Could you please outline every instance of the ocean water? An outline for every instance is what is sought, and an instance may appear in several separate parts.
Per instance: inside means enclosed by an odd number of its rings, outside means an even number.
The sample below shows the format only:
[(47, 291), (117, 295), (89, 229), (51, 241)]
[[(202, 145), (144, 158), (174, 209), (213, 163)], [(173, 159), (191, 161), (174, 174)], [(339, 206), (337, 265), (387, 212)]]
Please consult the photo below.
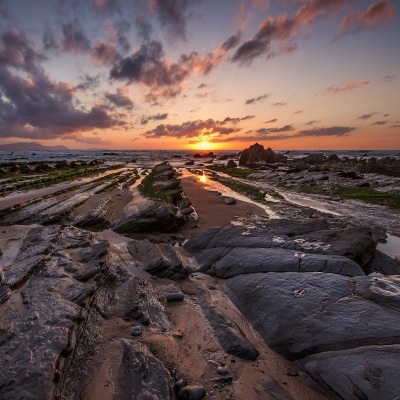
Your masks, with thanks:
[[(126, 163), (131, 162), (143, 166), (151, 167), (158, 163), (165, 161), (169, 161), (173, 164), (182, 164), (183, 160), (191, 159), (196, 152), (205, 153), (205, 151), (171, 150), (69, 150), (67, 151), (0, 151), (0, 163), (5, 162), (29, 162), (44, 161), (55, 162), (63, 160), (67, 161), (78, 160), (90, 161), (94, 159), (102, 159), (108, 164)], [(345, 157), (368, 158), (375, 157), (379, 158), (388, 157), (392, 157), (400, 159), (400, 150), (378, 151), (357, 150), (345, 151), (308, 151), (292, 150), (290, 151), (277, 151), (277, 153), (284, 154), (290, 158), (298, 158), (309, 154), (318, 153), (322, 153), (328, 156), (332, 154), (336, 154), (340, 157)], [(214, 151), (213, 153), (218, 157), (227, 154), (239, 153), (240, 150), (231, 150), (229, 151)]]

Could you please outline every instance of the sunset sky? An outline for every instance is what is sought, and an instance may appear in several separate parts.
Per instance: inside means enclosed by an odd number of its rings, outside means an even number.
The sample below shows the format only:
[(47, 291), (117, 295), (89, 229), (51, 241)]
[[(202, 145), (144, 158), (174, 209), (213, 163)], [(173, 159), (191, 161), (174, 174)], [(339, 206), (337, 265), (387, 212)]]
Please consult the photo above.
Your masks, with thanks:
[(72, 149), (242, 149), (255, 142), (277, 149), (400, 149), (400, 2), (395, 0), (67, 0), (0, 0), (0, 144), (31, 140), (46, 145), (62, 144)]

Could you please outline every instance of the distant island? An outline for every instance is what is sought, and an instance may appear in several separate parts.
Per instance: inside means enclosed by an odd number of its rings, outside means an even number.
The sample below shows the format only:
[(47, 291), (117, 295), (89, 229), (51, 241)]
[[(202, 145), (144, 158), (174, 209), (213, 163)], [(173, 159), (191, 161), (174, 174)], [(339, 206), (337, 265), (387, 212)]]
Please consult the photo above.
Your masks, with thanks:
[(35, 142), (18, 142), (16, 143), (12, 143), (8, 144), (0, 145), (0, 151), (60, 151), (69, 150), (67, 147), (62, 145), (50, 146), (43, 145), (39, 143)]

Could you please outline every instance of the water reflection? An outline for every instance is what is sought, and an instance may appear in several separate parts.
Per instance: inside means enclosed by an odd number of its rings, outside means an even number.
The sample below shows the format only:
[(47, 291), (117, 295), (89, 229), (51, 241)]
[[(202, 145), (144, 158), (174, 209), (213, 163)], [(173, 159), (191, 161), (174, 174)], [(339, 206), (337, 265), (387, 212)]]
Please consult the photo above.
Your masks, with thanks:
[(207, 183), (208, 180), (207, 175), (204, 174), (204, 171), (203, 174), (199, 176), (199, 178), (200, 182), (205, 183)]

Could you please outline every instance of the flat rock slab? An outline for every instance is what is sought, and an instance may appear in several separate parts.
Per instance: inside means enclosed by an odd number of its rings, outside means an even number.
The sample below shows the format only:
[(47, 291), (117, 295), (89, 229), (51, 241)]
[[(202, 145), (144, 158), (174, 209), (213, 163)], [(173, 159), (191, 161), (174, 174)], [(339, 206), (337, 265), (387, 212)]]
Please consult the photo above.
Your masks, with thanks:
[(361, 275), (365, 275), (360, 266), (353, 261), (343, 256), (322, 255), (314, 254), (307, 254), (288, 249), (274, 248), (270, 249), (266, 248), (248, 248), (238, 247), (233, 249), (219, 260), (213, 264), (208, 272), (214, 274), (218, 277), (223, 278), (229, 278), (241, 274), (245, 274), (261, 272), (329, 272), (352, 276)]
[[(393, 392), (395, 384), (391, 376), (400, 376), (400, 356), (399, 352), (400, 336), (400, 276), (380, 277), (359, 276), (351, 278), (334, 274), (312, 273), (288, 273), (245, 274), (228, 279), (226, 290), (231, 299), (255, 328), (259, 331), (265, 342), (273, 349), (291, 360), (297, 360), (331, 395), (340, 393), (341, 398), (350, 399), (385, 399), (392, 400), (398, 393)], [(381, 357), (384, 353), (389, 365), (383, 368)]]

